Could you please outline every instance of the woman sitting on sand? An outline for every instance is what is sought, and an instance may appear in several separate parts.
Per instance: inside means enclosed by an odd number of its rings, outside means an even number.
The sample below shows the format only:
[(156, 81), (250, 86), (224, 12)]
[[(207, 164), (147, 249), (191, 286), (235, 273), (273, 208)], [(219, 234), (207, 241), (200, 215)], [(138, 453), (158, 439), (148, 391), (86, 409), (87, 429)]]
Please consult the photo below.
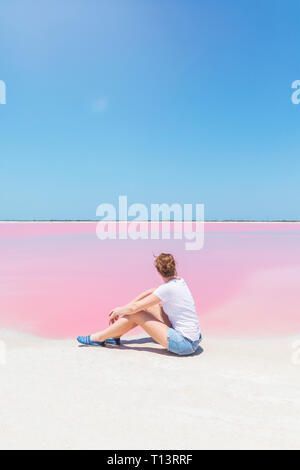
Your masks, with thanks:
[(118, 338), (139, 325), (157, 342), (170, 351), (179, 355), (188, 355), (194, 353), (198, 347), (201, 340), (201, 335), (193, 297), (187, 285), (183, 279), (177, 276), (176, 265), (173, 255), (161, 253), (155, 260), (156, 269), (163, 279), (163, 284), (158, 287), (144, 292), (125, 306), (114, 308), (110, 314), (110, 326), (104, 330), (89, 336), (81, 336), (77, 338), (80, 343), (93, 346), (103, 346), (108, 338)]

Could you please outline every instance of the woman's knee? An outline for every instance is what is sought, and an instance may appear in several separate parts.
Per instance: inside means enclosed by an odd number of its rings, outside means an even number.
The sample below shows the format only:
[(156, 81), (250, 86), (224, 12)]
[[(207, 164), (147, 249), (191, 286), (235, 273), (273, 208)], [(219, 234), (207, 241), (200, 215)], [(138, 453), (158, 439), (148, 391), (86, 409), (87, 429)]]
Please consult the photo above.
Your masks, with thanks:
[(140, 311), (134, 314), (128, 316), (133, 319), (136, 323), (140, 323), (146, 321), (147, 318), (149, 318), (149, 313), (145, 311)]
[(129, 315), (124, 315), (121, 317), (129, 321), (130, 322), (135, 323), (135, 320), (134, 315), (131, 315), (127, 314)]

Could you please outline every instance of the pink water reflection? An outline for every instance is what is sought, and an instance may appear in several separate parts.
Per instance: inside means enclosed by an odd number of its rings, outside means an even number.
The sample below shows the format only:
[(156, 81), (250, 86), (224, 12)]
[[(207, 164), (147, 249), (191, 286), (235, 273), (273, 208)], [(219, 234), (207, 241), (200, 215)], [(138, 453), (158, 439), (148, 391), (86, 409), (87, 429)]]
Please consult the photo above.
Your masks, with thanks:
[(239, 337), (276, 337), (300, 333), (300, 223), (205, 223), (205, 247), (199, 251), (185, 251), (185, 240), (112, 240), (100, 241), (96, 236), (96, 223), (62, 223), (0, 223), (0, 328), (18, 329), (40, 335), (61, 338), (84, 334), (107, 325), (107, 315), (111, 308), (123, 304), (141, 291), (158, 284), (160, 279), (153, 268), (153, 253), (157, 254), (162, 251), (172, 252), (178, 261), (180, 274), (187, 280), (194, 294), (203, 333), (208, 336)]

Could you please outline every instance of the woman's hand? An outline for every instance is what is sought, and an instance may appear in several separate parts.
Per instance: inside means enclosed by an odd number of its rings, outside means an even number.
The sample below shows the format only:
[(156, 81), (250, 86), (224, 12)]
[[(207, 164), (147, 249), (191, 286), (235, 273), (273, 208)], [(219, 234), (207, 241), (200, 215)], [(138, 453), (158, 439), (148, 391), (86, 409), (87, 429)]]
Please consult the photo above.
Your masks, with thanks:
[(110, 312), (109, 316), (110, 318), (110, 323), (112, 323), (112, 324), (116, 321), (117, 321), (119, 317), (122, 313), (121, 314), (122, 308), (123, 307), (118, 307), (114, 309)]
[(127, 304), (127, 305), (120, 307), (118, 307), (112, 310), (109, 315), (110, 319), (110, 322), (114, 323), (117, 319), (118, 321), (119, 316), (124, 315), (128, 315), (132, 313), (133, 313), (132, 310), (131, 304)]
[(114, 317), (112, 320), (110, 317), (109, 321), (109, 325), (111, 325), (115, 323), (119, 318), (119, 316)]

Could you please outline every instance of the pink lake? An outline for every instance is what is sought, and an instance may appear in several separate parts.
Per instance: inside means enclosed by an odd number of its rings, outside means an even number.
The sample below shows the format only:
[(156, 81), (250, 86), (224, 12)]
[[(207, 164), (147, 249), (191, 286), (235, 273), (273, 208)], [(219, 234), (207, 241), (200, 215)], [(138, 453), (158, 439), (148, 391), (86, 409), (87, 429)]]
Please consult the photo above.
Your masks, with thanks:
[(22, 223), (4, 223), (0, 224), (0, 328), (15, 329), (46, 337), (61, 338), (86, 334), (107, 326), (109, 310), (125, 303), (142, 291), (160, 284), (160, 279), (153, 267), (153, 253), (172, 252), (178, 261), (179, 274), (188, 282), (194, 296), (203, 335), (211, 337), (281, 337), (300, 333), (300, 223), (223, 223), (205, 222), (204, 249), (197, 251), (185, 251), (185, 240), (99, 240), (96, 235), (96, 222)]

